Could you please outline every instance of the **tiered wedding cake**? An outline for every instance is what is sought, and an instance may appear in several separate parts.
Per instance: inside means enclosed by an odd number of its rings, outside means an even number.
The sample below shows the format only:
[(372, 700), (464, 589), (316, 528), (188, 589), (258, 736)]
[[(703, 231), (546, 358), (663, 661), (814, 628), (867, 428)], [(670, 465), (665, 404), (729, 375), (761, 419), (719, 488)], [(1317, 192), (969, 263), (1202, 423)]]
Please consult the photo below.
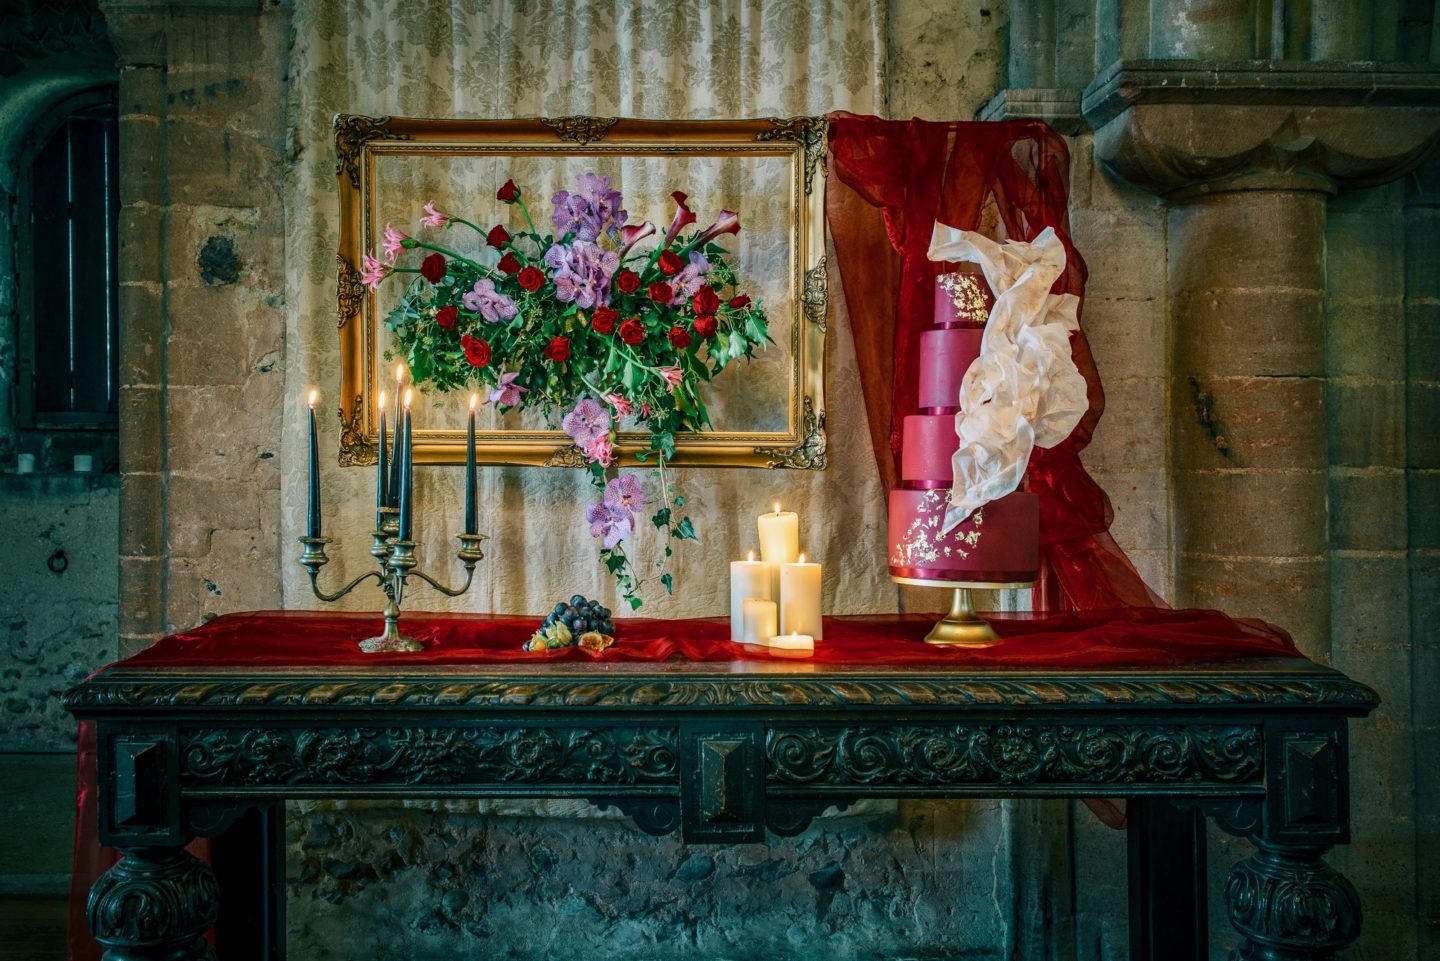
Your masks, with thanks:
[(986, 504), (948, 533), (941, 533), (953, 481), (952, 458), (959, 446), (956, 425), (961, 383), (972, 362), (979, 356), (987, 314), (985, 296), (975, 277), (959, 272), (936, 277), (935, 328), (922, 334), (920, 342), (919, 412), (904, 419), (901, 486), (889, 493), (889, 562), (892, 577), (912, 581), (1011, 583), (1034, 581), (1038, 557), (1038, 501), (1034, 494), (1016, 491)]

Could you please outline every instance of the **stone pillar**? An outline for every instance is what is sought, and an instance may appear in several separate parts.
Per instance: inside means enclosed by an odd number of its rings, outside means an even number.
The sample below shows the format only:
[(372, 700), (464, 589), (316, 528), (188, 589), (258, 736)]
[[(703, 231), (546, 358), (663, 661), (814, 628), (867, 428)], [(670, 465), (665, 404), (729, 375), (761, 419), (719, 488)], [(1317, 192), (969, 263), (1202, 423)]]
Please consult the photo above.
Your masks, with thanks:
[(1163, 197), (1169, 204), (1170, 445), (1175, 603), (1264, 618), (1289, 628), (1307, 654), (1329, 654), (1330, 617), (1324, 297), (1326, 199), (1339, 189), (1385, 182), (1404, 174), (1427, 155), (1440, 129), (1440, 110), (1429, 105), (1440, 82), (1436, 72), (1367, 64), (1361, 70), (1310, 64), (1186, 63), (1120, 62), (1104, 72), (1083, 98), (1085, 117), (1095, 131), (1095, 156), (1112, 174)]

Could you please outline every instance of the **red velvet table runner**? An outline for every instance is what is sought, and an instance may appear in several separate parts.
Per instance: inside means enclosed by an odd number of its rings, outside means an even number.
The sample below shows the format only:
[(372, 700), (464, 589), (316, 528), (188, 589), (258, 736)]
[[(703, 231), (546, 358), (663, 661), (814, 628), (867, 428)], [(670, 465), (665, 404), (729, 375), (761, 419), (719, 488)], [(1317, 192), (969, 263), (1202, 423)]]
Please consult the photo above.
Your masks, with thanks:
[[(379, 633), (379, 614), (311, 612), (257, 612), (223, 615), (201, 627), (169, 637), (115, 666), (131, 669), (178, 667), (296, 667), (348, 665), (390, 666), (547, 663), (557, 661), (654, 662), (677, 659), (694, 662), (762, 661), (780, 659), (765, 649), (731, 643), (728, 618), (673, 620), (634, 618), (617, 621), (616, 644), (600, 655), (575, 647), (527, 654), (520, 647), (540, 623), (532, 616), (415, 614), (402, 617), (401, 628), (427, 646), (414, 654), (364, 655), (355, 646), (361, 639)], [(891, 614), (826, 617), (824, 639), (817, 644), (811, 663), (842, 665), (1088, 669), (1110, 667), (1162, 667), (1254, 657), (1300, 657), (1288, 634), (1263, 622), (1234, 619), (1214, 611), (1136, 609), (1064, 614), (987, 614), (1002, 639), (997, 645), (980, 649), (932, 647), (921, 641), (939, 615)]]

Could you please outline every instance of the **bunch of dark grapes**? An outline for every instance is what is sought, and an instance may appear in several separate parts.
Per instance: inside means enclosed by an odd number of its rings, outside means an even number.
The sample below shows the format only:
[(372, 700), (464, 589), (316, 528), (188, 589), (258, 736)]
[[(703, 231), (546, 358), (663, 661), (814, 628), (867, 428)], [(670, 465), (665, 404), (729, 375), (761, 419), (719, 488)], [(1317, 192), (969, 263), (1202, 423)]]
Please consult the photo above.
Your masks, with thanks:
[(557, 603), (552, 611), (541, 625), (542, 632), (556, 622), (563, 622), (575, 638), (589, 631), (596, 631), (613, 636), (615, 630), (610, 609), (603, 606), (597, 601), (587, 599), (581, 595), (575, 595), (566, 603)]

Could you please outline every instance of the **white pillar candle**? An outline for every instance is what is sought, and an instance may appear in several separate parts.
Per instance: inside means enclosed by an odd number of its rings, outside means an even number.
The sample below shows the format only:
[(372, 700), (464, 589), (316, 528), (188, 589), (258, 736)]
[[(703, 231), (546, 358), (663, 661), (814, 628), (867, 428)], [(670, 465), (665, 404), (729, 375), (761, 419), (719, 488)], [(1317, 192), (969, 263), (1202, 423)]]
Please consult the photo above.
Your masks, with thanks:
[(777, 634), (777, 604), (769, 599), (748, 598), (743, 601), (743, 632), (742, 639), (744, 643), (764, 645), (768, 643), (769, 639)]
[(777, 501), (774, 513), (760, 515), (757, 519), (762, 561), (774, 564), (794, 563), (799, 553), (798, 517), (796, 513), (780, 510), (780, 505)]
[(739, 642), (744, 640), (744, 601), (750, 598), (772, 600), (772, 582), (774, 575), (774, 564), (755, 560), (753, 550), (744, 561), (732, 561), (730, 567), (730, 612), (732, 640)]
[(777, 634), (770, 639), (770, 653), (788, 657), (805, 657), (815, 653), (815, 638), (808, 634)]
[(780, 568), (780, 632), (786, 634), (806, 634), (817, 640), (822, 640), (821, 565), (817, 563), (807, 563), (802, 553), (797, 562), (782, 564)]

